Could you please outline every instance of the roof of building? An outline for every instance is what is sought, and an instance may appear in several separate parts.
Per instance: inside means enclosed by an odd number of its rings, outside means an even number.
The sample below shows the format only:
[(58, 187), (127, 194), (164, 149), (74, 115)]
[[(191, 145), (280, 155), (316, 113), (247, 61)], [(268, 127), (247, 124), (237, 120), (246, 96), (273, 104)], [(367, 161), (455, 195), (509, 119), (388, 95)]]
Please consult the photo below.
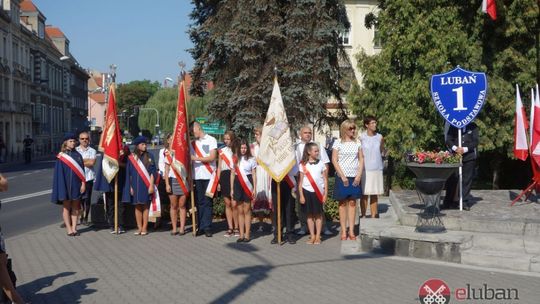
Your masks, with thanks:
[(51, 38), (66, 38), (66, 37), (62, 31), (61, 32), (60, 28), (49, 25), (47, 25), (45, 29), (46, 35)]
[(22, 11), (29, 12), (37, 12), (39, 11), (37, 7), (35, 6), (31, 0), (24, 0), (20, 2), (20, 8)]

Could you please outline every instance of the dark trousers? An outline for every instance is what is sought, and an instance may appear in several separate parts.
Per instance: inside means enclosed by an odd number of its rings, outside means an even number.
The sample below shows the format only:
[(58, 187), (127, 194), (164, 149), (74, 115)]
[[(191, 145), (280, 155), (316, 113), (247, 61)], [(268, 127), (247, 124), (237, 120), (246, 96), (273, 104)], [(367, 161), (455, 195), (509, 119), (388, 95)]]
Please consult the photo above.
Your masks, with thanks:
[[(446, 182), (446, 192), (444, 201), (444, 205), (449, 206), (455, 205), (456, 202), (459, 202), (459, 173), (457, 172), (450, 176)], [(475, 160), (470, 160), (472, 161), (463, 162), (462, 174), (463, 182), (463, 198), (464, 202), (468, 201), (473, 181), (474, 173), (476, 162)]]
[[(282, 228), (285, 227), (287, 233), (292, 233), (294, 228), (294, 224), (292, 221), (295, 203), (295, 201), (292, 195), (291, 190), (288, 184), (283, 180), (280, 184), (280, 205)], [(277, 237), (278, 230), (277, 225), (278, 221), (277, 220), (277, 183), (272, 180), (271, 190), (272, 192), (273, 213), (274, 235)]]
[[(106, 198), (106, 211), (107, 221), (111, 229), (114, 228), (114, 210), (115, 206), (114, 199), (114, 192), (105, 192)], [(124, 224), (124, 209), (125, 211), (124, 205), (125, 204), (120, 201), (121, 199), (119, 195), (118, 202), (118, 226), (123, 228)]]
[(93, 188), (94, 181), (92, 180), (90, 181), (86, 181), (85, 189), (86, 189), (82, 197), (81, 203), (83, 212), (82, 217), (83, 218), (87, 220), (90, 213), (91, 200), (92, 196)]
[(207, 197), (205, 193), (207, 187), (209, 183), (209, 180), (195, 180), (195, 197), (197, 212), (198, 225), (199, 231), (209, 231), (211, 230), (213, 206), (211, 198)]

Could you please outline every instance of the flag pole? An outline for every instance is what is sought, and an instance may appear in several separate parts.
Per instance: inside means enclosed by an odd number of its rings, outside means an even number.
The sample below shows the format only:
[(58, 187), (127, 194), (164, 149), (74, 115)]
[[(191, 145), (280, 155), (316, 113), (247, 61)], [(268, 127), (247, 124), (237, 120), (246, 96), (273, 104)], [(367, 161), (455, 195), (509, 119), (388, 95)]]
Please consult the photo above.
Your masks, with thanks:
[(277, 182), (277, 227), (278, 231), (277, 232), (278, 244), (282, 245), (282, 234), (281, 211), (281, 195), (280, 186), (281, 182)]
[(114, 218), (115, 216), (114, 223), (114, 229), (116, 233), (117, 236), (119, 231), (118, 228), (118, 174), (116, 174), (116, 175), (114, 178), (115, 182), (114, 191)]
[[(459, 177), (459, 191), (460, 195), (459, 204), (460, 211), (463, 211), (463, 179), (462, 175), (463, 161), (462, 157), (460, 158)], [(462, 130), (460, 127), (458, 130), (458, 148), (462, 148)]]
[[(189, 164), (190, 164), (188, 168), (190, 169), (188, 174), (190, 186), (190, 197), (191, 207), (188, 212), (191, 214), (192, 226), (192, 235), (196, 238), (197, 228), (197, 219), (196, 221), (197, 213), (196, 215), (197, 210), (195, 204), (194, 186), (193, 177), (193, 163), (191, 160), (191, 153), (189, 159)], [(189, 114), (188, 109), (186, 101), (187, 100), (185, 92), (185, 86), (181, 84), (184, 80), (185, 74), (184, 70), (185, 64), (182, 60), (178, 64), (181, 69), (179, 79), (179, 86), (182, 85), (181, 88), (184, 92), (184, 102), (186, 114), (186, 123), (189, 127), (189, 118), (188, 120)], [(191, 131), (187, 130), (187, 142), (189, 147), (191, 140), (190, 132)]]

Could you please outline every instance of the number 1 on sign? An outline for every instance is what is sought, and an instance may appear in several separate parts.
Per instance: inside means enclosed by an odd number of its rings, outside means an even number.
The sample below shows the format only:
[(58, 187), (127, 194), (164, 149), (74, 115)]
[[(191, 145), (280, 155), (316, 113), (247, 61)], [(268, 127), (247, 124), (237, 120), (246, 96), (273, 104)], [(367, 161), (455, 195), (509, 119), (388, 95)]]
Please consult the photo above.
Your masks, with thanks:
[(453, 110), (459, 111), (463, 110), (467, 110), (468, 109), (464, 107), (463, 96), (463, 87), (459, 87), (452, 90), (452, 91), (456, 93), (456, 98), (457, 104), (455, 108)]

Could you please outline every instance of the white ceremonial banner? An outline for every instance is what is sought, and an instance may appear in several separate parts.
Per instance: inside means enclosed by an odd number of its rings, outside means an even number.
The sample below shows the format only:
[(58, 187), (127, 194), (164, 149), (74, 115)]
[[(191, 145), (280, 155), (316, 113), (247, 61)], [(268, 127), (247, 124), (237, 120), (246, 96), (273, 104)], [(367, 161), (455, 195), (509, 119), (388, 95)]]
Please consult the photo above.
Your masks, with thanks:
[(274, 78), (274, 85), (268, 111), (263, 125), (261, 137), (260, 148), (257, 158), (258, 164), (263, 167), (276, 182), (280, 182), (287, 174), (296, 163), (296, 161), (291, 134), (278, 83), (277, 78)]

